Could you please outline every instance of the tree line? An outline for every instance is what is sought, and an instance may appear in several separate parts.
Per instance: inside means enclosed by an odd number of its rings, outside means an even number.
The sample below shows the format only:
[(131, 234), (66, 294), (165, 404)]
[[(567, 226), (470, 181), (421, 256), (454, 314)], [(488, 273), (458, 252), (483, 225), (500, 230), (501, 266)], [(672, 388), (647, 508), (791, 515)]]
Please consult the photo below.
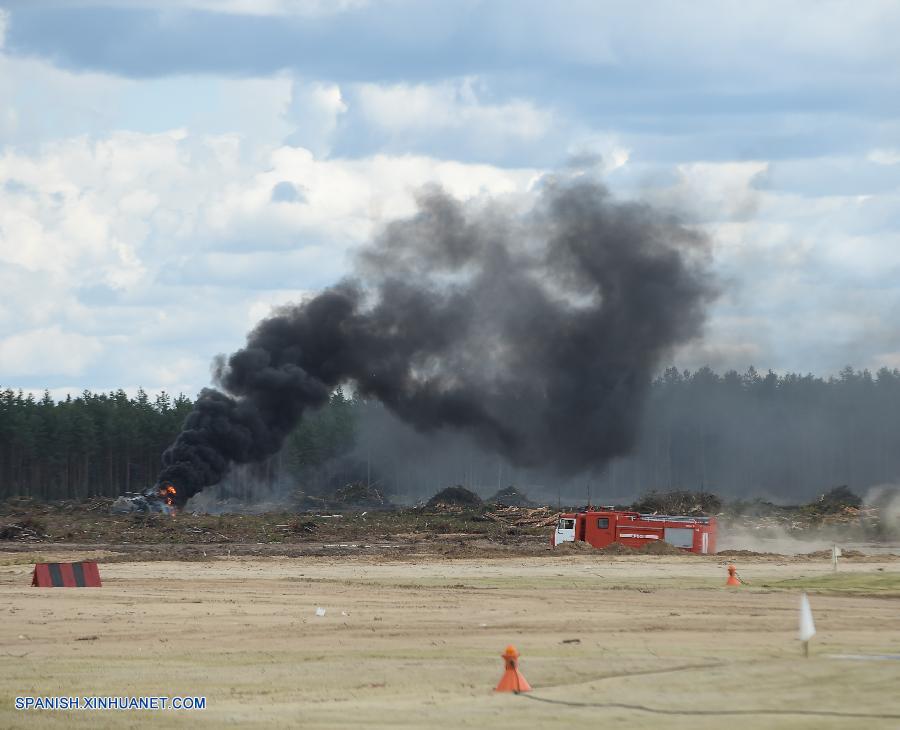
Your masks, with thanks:
[(834, 377), (824, 378), (811, 375), (760, 373), (751, 367), (744, 375), (731, 370), (722, 376), (705, 367), (693, 372), (668, 369), (653, 385), (638, 446), (631, 455), (609, 466), (603, 478), (611, 490), (698, 488), (733, 497), (762, 496), (784, 500), (805, 501), (840, 485), (849, 485), (861, 494), (870, 486), (896, 482), (900, 476), (900, 370), (883, 368), (874, 373), (847, 367)]
[(418, 439), (384, 413), (380, 419), (380, 429), (359, 435), (378, 444), (372, 451), (378, 471), (399, 494), (414, 498), (429, 496), (446, 484), (460, 484), (485, 496), (510, 483), (524, 489), (530, 497), (556, 504), (627, 503), (646, 492), (682, 490), (713, 492), (727, 499), (760, 497), (784, 503), (805, 503), (838, 486), (847, 485), (862, 496), (870, 486), (900, 483), (900, 370), (883, 368), (875, 372), (847, 367), (831, 378), (805, 374), (730, 370), (722, 374), (705, 367), (691, 371), (668, 368), (652, 384), (643, 407), (640, 432), (630, 452), (582, 474), (561, 476), (541, 469), (521, 469), (458, 439)]
[(123, 390), (107, 393), (84, 391), (81, 395), (56, 402), (47, 391), (39, 399), (30, 394), (6, 389), (0, 393), (0, 497), (19, 495), (48, 499), (76, 499), (100, 495), (113, 496), (150, 486), (159, 468), (162, 451), (171, 443), (193, 403), (182, 394), (174, 398), (163, 391), (152, 400), (142, 389), (131, 399)]
[[(163, 451), (174, 441), (194, 403), (182, 393), (175, 397), (163, 391), (152, 398), (141, 388), (133, 398), (122, 390), (106, 393), (85, 392), (56, 402), (46, 390), (40, 399), (27, 392), (0, 389), (0, 499), (15, 496), (29, 496), (42, 499), (80, 499), (95, 496), (116, 496), (145, 489), (155, 484)], [(327, 407), (307, 417), (290, 436), (282, 453), (251, 470), (254, 479), (313, 478), (316, 469), (351, 450), (354, 438), (354, 402), (337, 389)]]
[[(805, 499), (844, 483), (861, 492), (868, 486), (897, 481), (900, 474), (900, 371), (885, 368), (875, 372), (847, 368), (829, 379), (810, 375), (728, 371), (721, 375), (705, 367), (695, 371), (667, 370), (653, 382), (645, 407), (642, 432), (632, 452), (577, 480), (591, 480), (595, 496), (628, 497), (652, 490), (701, 489), (727, 496), (763, 496), (782, 500)], [(56, 402), (47, 391), (41, 397), (9, 389), (0, 391), (0, 498), (22, 495), (45, 499), (73, 499), (143, 490), (155, 482), (163, 451), (172, 443), (193, 405), (191, 398), (160, 393), (152, 398), (141, 389), (131, 398), (123, 391), (83, 394)], [(557, 494), (553, 476), (519, 471), (472, 446), (466, 451), (455, 450), (440, 468), (440, 479), (427, 476), (428, 461), (410, 469), (411, 453), (396, 448), (393, 453), (371, 435), (373, 406), (338, 389), (324, 408), (307, 416), (288, 439), (280, 455), (237, 473), (229, 489), (232, 496), (249, 496), (249, 484), (260, 482), (319, 494), (353, 480), (378, 481), (384, 491), (427, 497), (437, 483), (463, 483), (479, 491), (495, 491), (500, 480), (534, 488), (545, 497)]]

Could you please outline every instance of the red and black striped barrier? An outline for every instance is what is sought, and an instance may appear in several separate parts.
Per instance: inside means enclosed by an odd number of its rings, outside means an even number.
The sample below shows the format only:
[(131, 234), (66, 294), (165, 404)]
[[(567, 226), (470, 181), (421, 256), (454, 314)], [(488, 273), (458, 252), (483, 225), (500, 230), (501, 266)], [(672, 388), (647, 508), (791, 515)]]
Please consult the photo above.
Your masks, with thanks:
[(32, 586), (43, 587), (101, 587), (101, 580), (97, 563), (92, 561), (84, 561), (72, 563), (39, 563), (35, 565), (33, 575)]

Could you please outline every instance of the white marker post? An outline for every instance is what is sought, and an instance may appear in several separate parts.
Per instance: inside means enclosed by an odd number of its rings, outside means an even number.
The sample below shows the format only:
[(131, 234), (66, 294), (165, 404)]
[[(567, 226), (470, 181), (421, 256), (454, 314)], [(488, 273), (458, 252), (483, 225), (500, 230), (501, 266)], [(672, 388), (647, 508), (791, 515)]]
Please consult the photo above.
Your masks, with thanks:
[(816, 631), (807, 595), (804, 592), (801, 596), (799, 624), (799, 637), (803, 644), (805, 657), (808, 658), (809, 654), (809, 640), (815, 635)]
[(838, 558), (842, 556), (842, 551), (837, 545), (833, 545), (832, 551), (832, 555), (833, 571), (837, 573), (838, 562)]

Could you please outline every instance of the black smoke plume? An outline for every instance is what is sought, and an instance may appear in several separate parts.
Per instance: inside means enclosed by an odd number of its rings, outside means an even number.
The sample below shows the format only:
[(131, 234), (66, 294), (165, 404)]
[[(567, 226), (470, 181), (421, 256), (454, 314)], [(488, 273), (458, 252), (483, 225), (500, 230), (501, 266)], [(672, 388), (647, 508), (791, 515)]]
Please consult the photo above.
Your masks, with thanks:
[(706, 304), (712, 295), (706, 239), (671, 216), (643, 204), (614, 202), (604, 187), (592, 182), (548, 182), (527, 211), (511, 200), (466, 206), (436, 187), (421, 191), (415, 216), (389, 224), (360, 255), (356, 274), (302, 304), (284, 307), (254, 327), (244, 348), (215, 363), (215, 389), (204, 389), (174, 444), (165, 452), (159, 480), (177, 485), (179, 502), (220, 481), (232, 464), (259, 461), (275, 453), (307, 410), (323, 406), (336, 386), (348, 382), (362, 396), (376, 398), (400, 418), (422, 432), (456, 428), (517, 465), (550, 467), (561, 474), (572, 474), (628, 452), (635, 440), (642, 404), (659, 361), (674, 346), (700, 334)]

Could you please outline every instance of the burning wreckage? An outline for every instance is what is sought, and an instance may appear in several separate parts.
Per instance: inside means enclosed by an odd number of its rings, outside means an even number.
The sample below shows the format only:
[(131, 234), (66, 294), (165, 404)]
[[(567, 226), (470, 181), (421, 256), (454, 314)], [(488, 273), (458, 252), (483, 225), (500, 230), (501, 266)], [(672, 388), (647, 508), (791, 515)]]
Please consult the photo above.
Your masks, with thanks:
[(109, 509), (115, 514), (147, 514), (160, 513), (174, 516), (177, 510), (176, 503), (177, 491), (175, 486), (169, 483), (162, 483), (137, 494), (131, 494), (118, 497)]

